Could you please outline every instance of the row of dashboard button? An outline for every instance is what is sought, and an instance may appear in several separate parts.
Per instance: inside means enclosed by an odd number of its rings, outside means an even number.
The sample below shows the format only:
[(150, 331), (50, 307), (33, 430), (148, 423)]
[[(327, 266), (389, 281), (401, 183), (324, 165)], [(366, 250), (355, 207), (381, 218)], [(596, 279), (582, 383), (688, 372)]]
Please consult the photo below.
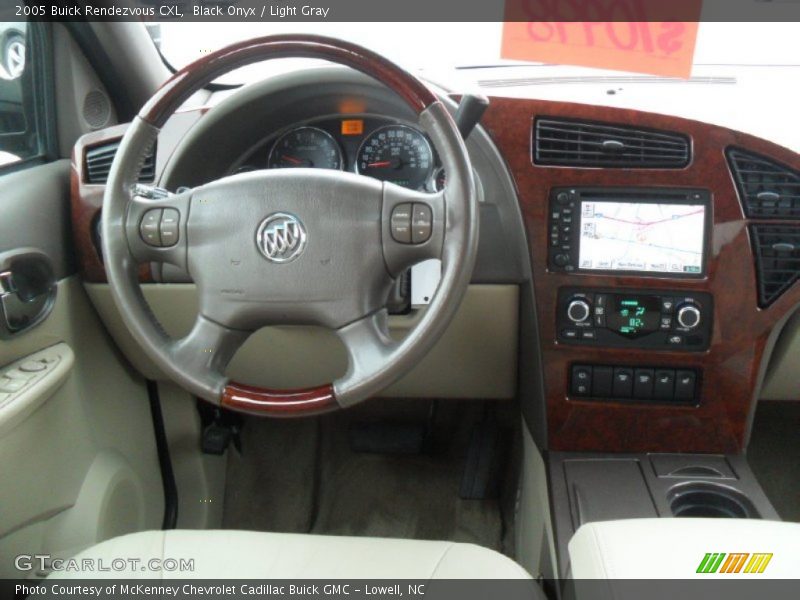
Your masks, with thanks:
[(671, 369), (665, 368), (574, 365), (571, 372), (570, 392), (573, 396), (612, 399), (632, 399), (636, 400), (689, 403), (695, 401), (697, 384), (697, 372), (689, 369)]

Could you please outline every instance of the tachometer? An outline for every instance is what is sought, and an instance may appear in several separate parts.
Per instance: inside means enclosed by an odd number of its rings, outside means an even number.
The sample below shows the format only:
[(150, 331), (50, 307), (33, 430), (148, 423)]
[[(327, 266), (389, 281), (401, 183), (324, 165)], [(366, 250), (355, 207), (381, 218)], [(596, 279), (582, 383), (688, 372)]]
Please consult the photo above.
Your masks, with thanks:
[(274, 144), (270, 152), (267, 164), (268, 168), (317, 168), (341, 170), (343, 166), (343, 160), (341, 150), (338, 144), (331, 134), (317, 127), (303, 126), (291, 130), (282, 135)]
[(358, 173), (413, 189), (420, 189), (430, 177), (433, 167), (433, 154), (429, 143), (422, 133), (406, 125), (388, 125), (375, 130), (362, 143), (357, 156), (356, 169)]

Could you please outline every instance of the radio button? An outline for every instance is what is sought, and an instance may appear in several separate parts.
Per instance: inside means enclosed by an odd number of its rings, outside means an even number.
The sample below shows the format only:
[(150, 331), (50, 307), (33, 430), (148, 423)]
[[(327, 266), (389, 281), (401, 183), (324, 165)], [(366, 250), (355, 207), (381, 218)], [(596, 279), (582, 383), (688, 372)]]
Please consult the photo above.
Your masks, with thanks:
[(677, 321), (680, 326), (688, 330), (693, 329), (699, 325), (701, 321), (701, 311), (693, 304), (684, 304), (677, 310)]
[(675, 388), (675, 371), (663, 369), (663, 370), (655, 370), (654, 393), (654, 398), (662, 400), (670, 400), (674, 398)]
[(574, 395), (581, 396), (589, 396), (591, 393), (592, 367), (588, 366), (573, 366), (571, 380), (571, 390)]
[(633, 386), (633, 370), (629, 368), (615, 368), (613, 372), (612, 393), (613, 397), (628, 398), (632, 396)]
[(565, 267), (569, 265), (569, 255), (559, 253), (554, 256), (553, 261), (555, 265), (561, 267)]
[(582, 323), (590, 318), (591, 312), (590, 305), (586, 301), (579, 299), (575, 299), (568, 304), (567, 313), (568, 318), (574, 323)]
[(586, 300), (572, 300), (567, 306), (567, 318), (574, 323), (583, 323), (591, 314), (591, 308)]
[(654, 369), (635, 369), (633, 395), (636, 399), (641, 399), (645, 400), (651, 398), (653, 394), (654, 380)]
[(676, 374), (674, 399), (679, 400), (694, 400), (695, 394), (696, 375), (694, 371), (686, 370), (679, 370)]
[(561, 192), (557, 194), (556, 199), (559, 204), (566, 204), (568, 203), (570, 199), (570, 195), (566, 192)]

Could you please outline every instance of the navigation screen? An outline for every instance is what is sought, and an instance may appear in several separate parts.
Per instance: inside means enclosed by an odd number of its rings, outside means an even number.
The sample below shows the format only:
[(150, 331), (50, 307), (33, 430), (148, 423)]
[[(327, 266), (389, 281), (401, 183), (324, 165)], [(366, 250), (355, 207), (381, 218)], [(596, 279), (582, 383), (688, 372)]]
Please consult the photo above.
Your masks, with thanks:
[(586, 270), (627, 271), (684, 274), (698, 274), (702, 273), (705, 223), (705, 205), (644, 203), (603, 201), (581, 201), (579, 268)]

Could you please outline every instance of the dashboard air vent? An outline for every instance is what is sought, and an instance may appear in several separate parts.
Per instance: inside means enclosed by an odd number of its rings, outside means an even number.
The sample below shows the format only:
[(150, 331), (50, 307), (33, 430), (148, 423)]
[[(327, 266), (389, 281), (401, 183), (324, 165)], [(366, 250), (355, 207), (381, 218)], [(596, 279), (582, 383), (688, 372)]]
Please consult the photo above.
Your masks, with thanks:
[[(85, 175), (86, 183), (93, 184), (106, 184), (111, 166), (121, 141), (116, 141), (111, 143), (95, 146), (87, 149), (85, 155), (85, 160), (86, 170)], [(155, 150), (153, 149), (148, 154), (145, 159), (140, 173), (139, 182), (153, 182), (155, 177)]]
[(727, 153), (730, 166), (746, 216), (752, 218), (772, 218), (795, 219), (800, 218), (800, 172), (763, 157), (732, 147)]
[(534, 163), (544, 165), (589, 167), (644, 168), (683, 168), (690, 163), (690, 143), (688, 137), (679, 134), (634, 128), (622, 125), (591, 123), (549, 118), (538, 118), (535, 122), (533, 145), (534, 149)]
[(764, 308), (773, 302), (796, 281), (800, 278), (800, 227), (786, 226), (767, 224), (750, 225), (750, 231), (756, 263), (759, 297), (759, 305)]

